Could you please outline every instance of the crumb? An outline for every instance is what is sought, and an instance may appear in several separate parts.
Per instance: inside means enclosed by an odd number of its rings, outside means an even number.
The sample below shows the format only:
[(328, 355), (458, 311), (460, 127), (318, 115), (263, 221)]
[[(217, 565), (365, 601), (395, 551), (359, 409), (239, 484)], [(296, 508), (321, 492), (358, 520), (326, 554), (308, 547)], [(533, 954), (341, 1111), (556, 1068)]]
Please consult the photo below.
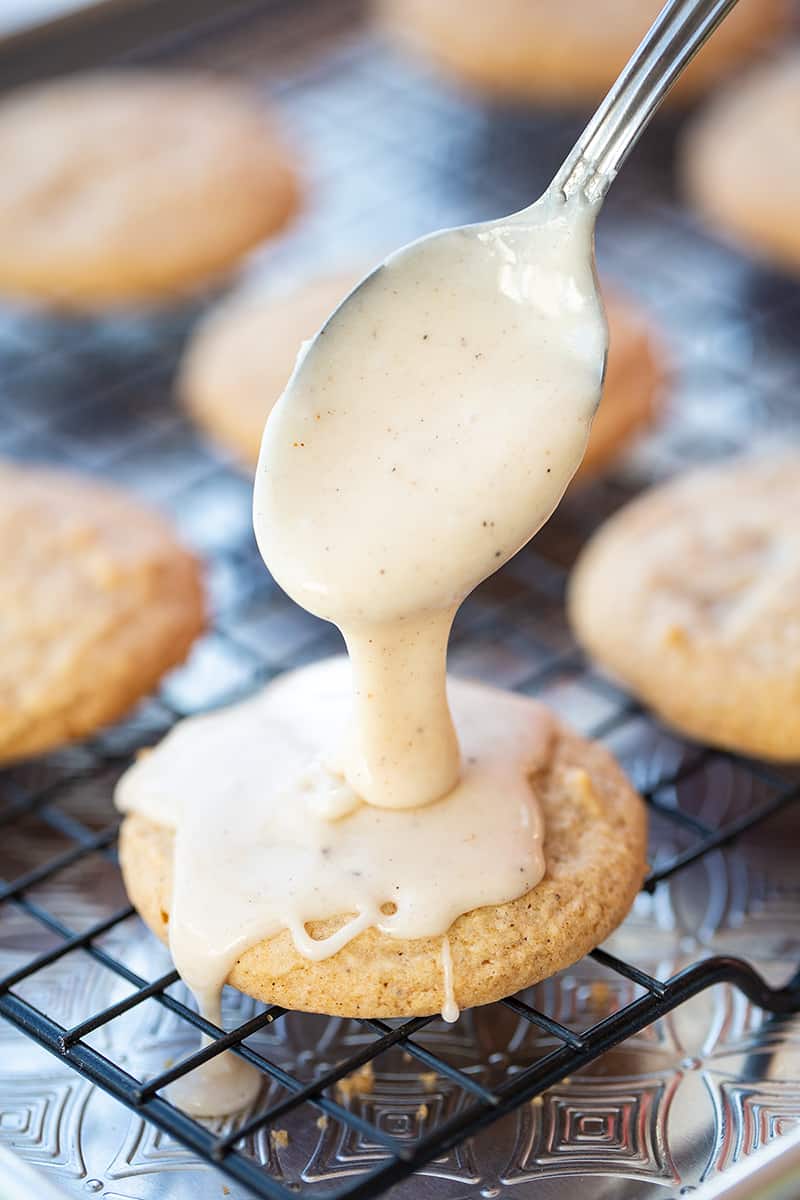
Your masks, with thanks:
[(222, 1189), (223, 1195), (227, 1196), (230, 1195), (230, 1189), (225, 1185), (224, 1184)]
[(423, 1103), (419, 1105), (416, 1111), (416, 1116), (418, 1120), (423, 1121), (427, 1118), (429, 1114), (429, 1110), (427, 1104)]
[(372, 1062), (368, 1062), (335, 1084), (338, 1096), (346, 1101), (355, 1095), (371, 1094), (374, 1086), (374, 1070)]
[(434, 1090), (438, 1080), (438, 1075), (436, 1071), (422, 1072), (418, 1078), (425, 1091), (430, 1092)]
[(145, 758), (149, 755), (153, 753), (153, 747), (143, 747), (136, 750), (134, 757), (137, 762)]
[(567, 1085), (571, 1084), (571, 1076), (565, 1076), (561, 1081), (562, 1085)]
[(663, 640), (665, 645), (670, 648), (679, 649), (685, 648), (688, 644), (689, 640), (688, 633), (685, 627), (676, 623), (671, 623), (665, 629), (663, 635)]
[(402, 1061), (407, 1064), (413, 1063), (413, 1056), (409, 1052), (404, 1050), (402, 1053)]
[(606, 1008), (611, 998), (611, 988), (607, 982), (600, 980), (596, 980), (591, 983), (590, 988), (590, 997), (592, 1005), (599, 1008)]
[(324, 1131), (327, 1127), (328, 1123), (328, 1119), (327, 1115), (323, 1113), (317, 1117), (315, 1124), (320, 1131)]
[(173, 1066), (175, 1062), (174, 1058), (170, 1057), (163, 1061), (163, 1066), (164, 1070), (169, 1069)]
[(273, 1146), (277, 1148), (286, 1148), (289, 1143), (289, 1133), (284, 1129), (275, 1129), (270, 1131), (270, 1139)]
[(543, 1107), (544, 1101), (542, 1094), (537, 1094), (531, 1099), (530, 1103), (532, 1107)]
[(602, 815), (603, 809), (599, 798), (593, 786), (592, 781), (587, 771), (582, 768), (570, 768), (566, 774), (566, 783), (569, 794), (591, 817), (598, 817)]

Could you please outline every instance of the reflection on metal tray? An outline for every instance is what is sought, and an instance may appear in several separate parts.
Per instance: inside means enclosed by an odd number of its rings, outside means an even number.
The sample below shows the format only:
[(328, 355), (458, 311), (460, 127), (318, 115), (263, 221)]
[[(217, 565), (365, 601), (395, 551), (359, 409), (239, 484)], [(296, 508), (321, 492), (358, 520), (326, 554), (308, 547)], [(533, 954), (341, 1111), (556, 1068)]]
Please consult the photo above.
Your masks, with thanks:
[[(113, 858), (112, 784), (136, 747), (153, 742), (179, 714), (222, 702), (283, 669), (337, 649), (338, 634), (290, 604), (266, 576), (252, 541), (248, 482), (191, 429), (170, 396), (172, 374), (191, 315), (188, 310), (84, 322), (6, 311), (0, 317), (0, 453), (49, 459), (113, 477), (169, 510), (188, 540), (208, 556), (216, 625), (191, 658), (128, 722), (87, 743), (1, 774), (0, 901), (0, 1105), (0, 1141), (75, 1197), (127, 1198), (376, 1194), (397, 1180), (397, 1197), (626, 1196), (684, 1195), (787, 1131), (800, 1117), (800, 1017), (775, 1015), (800, 1007), (795, 775), (690, 746), (661, 728), (629, 698), (587, 668), (570, 641), (561, 606), (566, 569), (588, 532), (645, 480), (763, 438), (783, 439), (797, 429), (799, 286), (758, 270), (705, 235), (672, 196), (670, 160), (674, 129), (656, 125), (613, 191), (599, 234), (600, 270), (638, 296), (660, 325), (674, 363), (673, 399), (661, 432), (636, 453), (618, 478), (571, 497), (535, 543), (467, 601), (456, 623), (452, 669), (535, 693), (615, 751), (651, 805), (653, 874), (627, 922), (604, 949), (514, 1000), (466, 1013), (458, 1023), (348, 1021), (270, 1011), (231, 991), (226, 997), (225, 1022), (265, 1068), (264, 1091), (253, 1111), (234, 1123), (195, 1124), (154, 1093), (178, 1061), (196, 1049), (198, 1023), (164, 953), (130, 912)], [(307, 174), (311, 203), (291, 233), (259, 255), (253, 268), (286, 277), (349, 258), (360, 262), (431, 228), (511, 211), (537, 195), (580, 126), (580, 118), (487, 111), (398, 59), (355, 21), (352, 5), (333, 1), (271, 10), (242, 26), (158, 49), (158, 56), (239, 73), (255, 80), (281, 110)], [(334, 1081), (370, 1060), (373, 1086), (344, 1097)]]

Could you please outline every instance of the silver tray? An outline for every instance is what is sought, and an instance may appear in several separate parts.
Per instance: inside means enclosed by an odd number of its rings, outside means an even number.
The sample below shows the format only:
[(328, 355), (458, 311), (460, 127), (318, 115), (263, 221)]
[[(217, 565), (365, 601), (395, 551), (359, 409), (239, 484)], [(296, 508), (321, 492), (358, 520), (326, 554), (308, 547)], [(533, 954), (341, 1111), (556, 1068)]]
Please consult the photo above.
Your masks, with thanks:
[[(248, 482), (189, 426), (171, 398), (173, 368), (194, 312), (185, 309), (87, 322), (8, 310), (0, 313), (0, 454), (67, 463), (128, 485), (171, 513), (185, 537), (207, 556), (216, 623), (187, 664), (126, 722), (92, 741), (0, 775), (0, 879), (29, 878), (24, 890), (0, 895), (0, 979), (20, 970), (64, 940), (108, 919), (111, 927), (92, 946), (148, 981), (170, 970), (169, 960), (134, 917), (113, 918), (126, 908), (108, 828), (112, 785), (132, 750), (157, 738), (176, 717), (245, 692), (273, 673), (338, 649), (336, 632), (291, 606), (266, 576), (251, 541)], [(634, 453), (613, 480), (572, 496), (534, 545), (468, 600), (455, 628), (452, 669), (538, 694), (581, 730), (605, 739), (644, 791), (655, 787), (651, 855), (656, 870), (696, 844), (695, 821), (713, 829), (741, 819), (797, 780), (688, 745), (664, 730), (580, 660), (568, 636), (560, 600), (565, 570), (592, 527), (646, 481), (752, 443), (796, 436), (800, 358), (795, 339), (800, 289), (710, 239), (673, 195), (671, 162), (674, 127), (657, 124), (612, 193), (599, 235), (600, 272), (636, 297), (658, 323), (673, 370), (672, 396), (660, 430)], [(285, 278), (350, 259), (361, 263), (426, 230), (515, 209), (538, 193), (581, 124), (580, 116), (488, 110), (399, 59), (359, 23), (353, 4), (272, 5), (263, 15), (152, 49), (154, 58), (233, 72), (255, 81), (279, 110), (305, 164), (311, 203), (290, 233), (257, 254), (248, 271)], [(715, 1180), (800, 1124), (800, 1017), (777, 1018), (755, 1007), (736, 986), (718, 983), (466, 1141), (447, 1150), (392, 1194), (453, 1200), (469, 1197), (680, 1196)], [(71, 1196), (139, 1200), (247, 1196), (247, 1190), (8, 1024), (0, 1021), (0, 1143)], [(713, 850), (643, 895), (606, 950), (660, 980), (712, 955), (742, 957), (776, 988), (788, 982), (800, 964), (796, 806), (786, 805), (731, 844)], [(290, 1192), (326, 1194), (352, 1185), (386, 1158), (381, 1144), (304, 1106), (281, 1121), (286, 1146), (261, 1129), (244, 1150)], [(506, 1007), (466, 1012), (454, 1028), (434, 1021), (414, 1041), (486, 1087), (503, 1086), (555, 1048), (553, 1037)], [(372, 1089), (342, 1101), (346, 1108), (409, 1146), (461, 1112), (469, 1097), (443, 1074), (425, 1088), (419, 1064), (398, 1046), (378, 1056)], [(135, 990), (79, 946), (0, 993), (0, 1011), (24, 1025), (13, 997), (69, 1029)], [(149, 998), (84, 1038), (86, 1045), (138, 1079), (147, 1080), (197, 1047), (197, 1035), (180, 1014)], [(375, 1041), (376, 1032), (357, 1022), (287, 1014), (247, 1042), (301, 1080), (309, 1080)], [(534, 1007), (573, 1030), (583, 1030), (634, 1002), (643, 989), (597, 960), (586, 959), (525, 996)], [(261, 1011), (252, 1001), (230, 992), (224, 1012), (229, 1029)], [(281, 1094), (274, 1083), (259, 1105)], [(62, 854), (62, 870), (46, 870)]]

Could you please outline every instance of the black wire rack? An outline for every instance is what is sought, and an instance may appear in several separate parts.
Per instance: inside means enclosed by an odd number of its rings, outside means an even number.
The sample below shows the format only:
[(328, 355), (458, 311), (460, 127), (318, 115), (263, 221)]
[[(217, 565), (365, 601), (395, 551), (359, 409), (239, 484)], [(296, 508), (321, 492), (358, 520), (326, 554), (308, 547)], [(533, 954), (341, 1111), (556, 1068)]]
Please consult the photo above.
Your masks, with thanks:
[[(661, 979), (627, 957), (598, 948), (590, 955), (600, 979), (624, 984), (624, 1002), (600, 1019), (574, 1027), (550, 1014), (535, 990), (486, 1009), (492, 1022), (511, 1016), (541, 1035), (541, 1051), (513, 1072), (495, 1076), (456, 1064), (428, 1038), (436, 1019), (358, 1021), (352, 1052), (321, 1068), (313, 1051), (317, 1018), (294, 1015), (307, 1028), (305, 1069), (289, 1070), (260, 1038), (289, 1018), (280, 1007), (255, 1008), (228, 1033), (211, 1025), (186, 1004), (173, 970), (148, 978), (115, 949), (114, 934), (135, 917), (130, 905), (108, 903), (100, 915), (86, 900), (96, 866), (113, 871), (117, 822), (109, 801), (114, 781), (139, 747), (152, 742), (182, 716), (245, 694), (283, 670), (340, 648), (335, 630), (289, 605), (259, 563), (249, 527), (249, 483), (190, 427), (170, 397), (174, 370), (192, 314), (186, 306), (172, 312), (85, 322), (7, 310), (0, 321), (0, 452), (19, 458), (59, 461), (127, 484), (172, 512), (183, 534), (207, 556), (215, 625), (190, 662), (128, 721), (81, 745), (0, 775), (0, 870), (0, 945), (13, 948), (14, 964), (0, 979), (0, 1015), (112, 1097), (261, 1197), (286, 1200), (297, 1193), (370, 1198), (426, 1167), (706, 990), (725, 982), (771, 1015), (800, 1012), (800, 943), (793, 947), (798, 970), (774, 987), (744, 958), (705, 951), (688, 966)], [(594, 671), (571, 642), (562, 616), (569, 562), (589, 532), (652, 475), (735, 449), (757, 429), (784, 437), (795, 421), (789, 381), (800, 380), (800, 358), (786, 333), (800, 309), (800, 288), (747, 264), (731, 250), (711, 241), (673, 199), (668, 167), (674, 130), (659, 125), (620, 184), (599, 249), (603, 265), (656, 313), (673, 346), (675, 404), (659, 441), (623, 476), (575, 494), (533, 544), (466, 602), (456, 622), (450, 654), (455, 668), (540, 696), (618, 753), (651, 808), (653, 865), (643, 891), (655, 895), (733, 842), (769, 828), (800, 796), (798, 774), (686, 743), (662, 730), (634, 700)], [(580, 118), (487, 111), (396, 59), (360, 26), (352, 4), (307, 4), (301, 17), (275, 4), (233, 30), (203, 30), (137, 51), (143, 58), (194, 63), (246, 75), (264, 87), (308, 152), (312, 202), (298, 229), (263, 252), (257, 269), (285, 276), (304, 273), (323, 247), (363, 259), (365, 237), (379, 251), (429, 228), (509, 210), (538, 193), (580, 124)], [(247, 1116), (221, 1129), (193, 1120), (164, 1097), (168, 1084), (225, 1049), (238, 1054), (264, 1073), (266, 1097)], [(374, 1162), (345, 1181), (320, 1187), (277, 1170), (273, 1153), (252, 1153), (258, 1138), (278, 1141), (289, 1121), (350, 1131), (375, 1151)], [(444, 1080), (461, 1098), (441, 1119), (423, 1103), (416, 1124), (392, 1130), (364, 1115), (351, 1099), (371, 1065), (391, 1051), (421, 1080)], [(211, 1040), (201, 1049), (144, 1077), (108, 1053), (101, 1036), (115, 1022), (152, 1003)], [(88, 958), (118, 979), (124, 994), (69, 1023), (30, 1000), (29, 985), (59, 963), (79, 974)], [(62, 880), (77, 880), (64, 907)]]

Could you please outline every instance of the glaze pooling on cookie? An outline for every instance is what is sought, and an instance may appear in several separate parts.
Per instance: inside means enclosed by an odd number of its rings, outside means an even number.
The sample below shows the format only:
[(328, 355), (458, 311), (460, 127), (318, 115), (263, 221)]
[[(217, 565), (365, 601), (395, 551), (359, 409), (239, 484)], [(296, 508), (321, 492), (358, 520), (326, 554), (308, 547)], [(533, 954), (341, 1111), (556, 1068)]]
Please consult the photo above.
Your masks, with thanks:
[[(461, 1009), (490, 1003), (563, 969), (606, 938), (626, 914), (645, 873), (645, 809), (618, 764), (600, 744), (587, 742), (555, 720), (546, 761), (531, 780), (544, 821), (545, 874), (539, 884), (513, 901), (473, 909), (459, 917), (448, 930), (456, 998)], [(298, 952), (288, 931), (249, 947), (232, 965), (229, 983), (264, 1003), (305, 1011), (359, 1018), (423, 1016), (441, 1010), (443, 998), (442, 936), (406, 939), (370, 927), (333, 955), (314, 962)], [(120, 838), (120, 860), (128, 895), (150, 928), (167, 945), (173, 893), (175, 839), (172, 830), (135, 811), (124, 818)], [(313, 939), (325, 939), (348, 920), (344, 914), (309, 924), (306, 931)], [(484, 869), (491, 870), (491, 855), (487, 850)]]
[[(463, 911), (516, 898), (535, 887), (544, 873), (541, 814), (529, 779), (546, 763), (554, 724), (544, 708), (526, 698), (471, 683), (450, 681), (450, 695), (466, 762), (462, 778), (449, 794), (426, 808), (391, 811), (367, 805), (351, 792), (346, 804), (328, 801), (347, 787), (325, 764), (347, 710), (352, 681), (348, 660), (341, 656), (280, 678), (253, 699), (218, 713), (185, 720), (151, 753), (138, 761), (121, 779), (115, 798), (119, 809), (146, 815), (175, 832), (174, 873), (168, 940), (175, 965), (208, 1020), (220, 1024), (220, 992), (236, 959), (250, 946), (288, 929), (299, 953), (316, 962), (334, 955), (368, 927), (405, 939), (444, 934)], [(236, 1111), (258, 1091), (258, 1074), (233, 1055), (223, 1054), (196, 1071), (197, 1082), (179, 1082), (172, 1098), (197, 1115)], [(442, 946), (442, 1014), (448, 1022), (458, 1019), (449, 942)], [(349, 915), (340, 928), (324, 939), (311, 938), (307, 924), (339, 913)]]
[[(280, 678), (253, 699), (223, 711), (186, 720), (125, 774), (117, 791), (120, 809), (138, 812), (175, 831), (174, 883), (169, 927), (170, 947), (180, 975), (205, 1003), (214, 1003), (234, 961), (249, 946), (288, 929), (300, 954), (315, 961), (331, 956), (369, 926), (404, 939), (440, 935), (466, 910), (515, 898), (534, 887), (543, 875), (541, 815), (529, 779), (546, 763), (554, 725), (544, 709), (526, 698), (473, 683), (451, 680), (449, 690), (465, 760), (462, 779), (447, 796), (425, 808), (386, 811), (353, 798), (353, 810), (331, 820), (324, 814), (326, 792), (342, 787), (341, 779), (324, 765), (346, 719), (351, 682), (348, 660), (341, 656)], [(314, 939), (305, 931), (308, 923), (337, 914), (349, 914), (346, 923), (327, 939)]]

